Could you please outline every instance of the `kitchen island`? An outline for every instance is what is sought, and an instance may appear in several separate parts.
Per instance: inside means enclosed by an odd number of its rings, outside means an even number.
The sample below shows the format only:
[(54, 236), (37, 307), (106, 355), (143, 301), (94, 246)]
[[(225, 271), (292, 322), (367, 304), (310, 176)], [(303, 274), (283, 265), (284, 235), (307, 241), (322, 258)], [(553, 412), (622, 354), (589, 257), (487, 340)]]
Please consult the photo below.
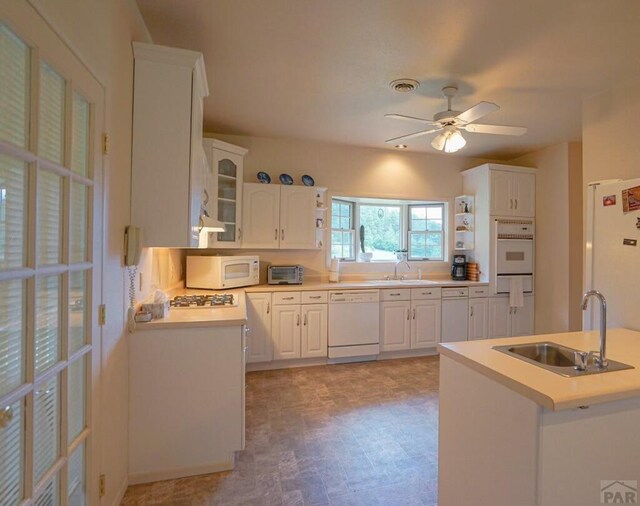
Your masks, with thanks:
[(597, 350), (599, 346), (599, 332), (578, 332), (438, 345), (440, 355), (439, 506), (489, 505), (494, 506), (517, 506), (601, 505), (601, 494), (632, 492), (633, 481), (623, 485), (612, 482), (640, 479), (640, 439), (636, 436), (640, 421), (640, 332), (623, 329), (613, 329), (608, 332), (608, 358), (631, 365), (633, 369), (576, 377), (565, 377), (492, 349), (496, 346), (547, 341), (583, 351)]

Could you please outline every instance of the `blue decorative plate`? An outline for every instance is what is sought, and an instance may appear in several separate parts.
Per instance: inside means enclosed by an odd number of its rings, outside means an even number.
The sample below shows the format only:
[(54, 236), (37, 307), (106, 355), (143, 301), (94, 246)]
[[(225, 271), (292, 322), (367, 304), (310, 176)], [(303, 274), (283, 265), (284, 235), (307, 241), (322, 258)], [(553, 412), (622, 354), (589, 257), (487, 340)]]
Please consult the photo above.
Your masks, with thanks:
[(279, 176), (279, 178), (280, 182), (285, 185), (292, 185), (293, 183), (293, 178), (289, 175), (285, 173), (284, 173)]
[(271, 179), (269, 175), (265, 172), (261, 172), (263, 171), (257, 173), (257, 178), (260, 183), (268, 184), (271, 183)]
[(315, 182), (313, 178), (311, 176), (307, 175), (303, 175), (301, 179), (302, 179), (303, 184), (306, 186), (314, 186)]

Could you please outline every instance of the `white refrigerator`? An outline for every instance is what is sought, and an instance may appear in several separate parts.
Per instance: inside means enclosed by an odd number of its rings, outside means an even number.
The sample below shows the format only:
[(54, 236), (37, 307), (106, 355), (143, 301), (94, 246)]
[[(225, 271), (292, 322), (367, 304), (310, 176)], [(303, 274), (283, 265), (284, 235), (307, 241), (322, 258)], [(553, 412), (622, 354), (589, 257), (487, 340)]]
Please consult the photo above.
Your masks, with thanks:
[[(623, 327), (640, 331), (640, 179), (605, 181), (589, 184), (587, 194), (586, 265), (586, 289), (595, 289), (603, 294), (607, 302), (607, 328)], [(597, 300), (591, 299), (583, 318), (583, 330), (598, 329), (600, 310)]]

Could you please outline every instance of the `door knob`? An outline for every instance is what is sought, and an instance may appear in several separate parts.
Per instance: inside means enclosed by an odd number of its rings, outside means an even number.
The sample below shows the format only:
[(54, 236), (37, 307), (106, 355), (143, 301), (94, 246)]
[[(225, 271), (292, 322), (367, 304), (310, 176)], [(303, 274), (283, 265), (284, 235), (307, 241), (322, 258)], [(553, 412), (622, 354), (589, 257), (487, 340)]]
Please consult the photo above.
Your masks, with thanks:
[(13, 418), (13, 410), (11, 406), (7, 406), (0, 410), (0, 428), (4, 428), (7, 427)]

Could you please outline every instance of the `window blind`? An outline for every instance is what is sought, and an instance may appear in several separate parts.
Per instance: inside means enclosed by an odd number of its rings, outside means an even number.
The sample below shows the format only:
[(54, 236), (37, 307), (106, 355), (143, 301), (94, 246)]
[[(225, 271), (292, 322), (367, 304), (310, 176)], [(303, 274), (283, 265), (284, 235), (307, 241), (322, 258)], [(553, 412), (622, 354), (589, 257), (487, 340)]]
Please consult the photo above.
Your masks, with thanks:
[(0, 430), (0, 463), (4, 464), (11, 463), (11, 465), (0, 465), (0, 504), (9, 506), (18, 505), (23, 496), (22, 470), (24, 463), (24, 459), (23, 454), (24, 450), (23, 413), (23, 401), (21, 400), (11, 405), (13, 417), (10, 423), (5, 427)]
[(79, 93), (74, 92), (73, 96), (72, 137), (71, 169), (75, 172), (84, 176), (88, 176), (89, 154), (89, 138), (90, 128), (89, 104)]
[(24, 377), (24, 350), (25, 322), (25, 283), (22, 279), (0, 282), (0, 395), (6, 394), (18, 387), (22, 384)]
[(38, 147), (39, 155), (59, 164), (63, 164), (64, 149), (65, 119), (65, 81), (54, 69), (45, 62), (40, 62), (40, 89), (39, 112)]
[(5, 155), (0, 155), (0, 269), (7, 269), (25, 266), (25, 229), (27, 221), (26, 196), (27, 167), (24, 162)]
[(55, 264), (60, 263), (61, 247), (62, 203), (62, 178), (55, 174), (40, 170), (38, 177), (38, 198), (37, 225), (38, 229), (37, 248), (38, 265)]
[(35, 340), (35, 367), (36, 373), (40, 373), (56, 364), (59, 358), (60, 348), (60, 276), (55, 276), (39, 277), (36, 281), (36, 317)]
[(59, 398), (58, 377), (56, 376), (37, 387), (34, 396), (34, 425), (33, 448), (34, 474), (35, 482), (39, 481), (55, 462), (59, 454)]
[(84, 429), (85, 423), (85, 357), (83, 356), (71, 364), (68, 369), (68, 404), (67, 408), (68, 412), (68, 439), (71, 443), (80, 433)]

